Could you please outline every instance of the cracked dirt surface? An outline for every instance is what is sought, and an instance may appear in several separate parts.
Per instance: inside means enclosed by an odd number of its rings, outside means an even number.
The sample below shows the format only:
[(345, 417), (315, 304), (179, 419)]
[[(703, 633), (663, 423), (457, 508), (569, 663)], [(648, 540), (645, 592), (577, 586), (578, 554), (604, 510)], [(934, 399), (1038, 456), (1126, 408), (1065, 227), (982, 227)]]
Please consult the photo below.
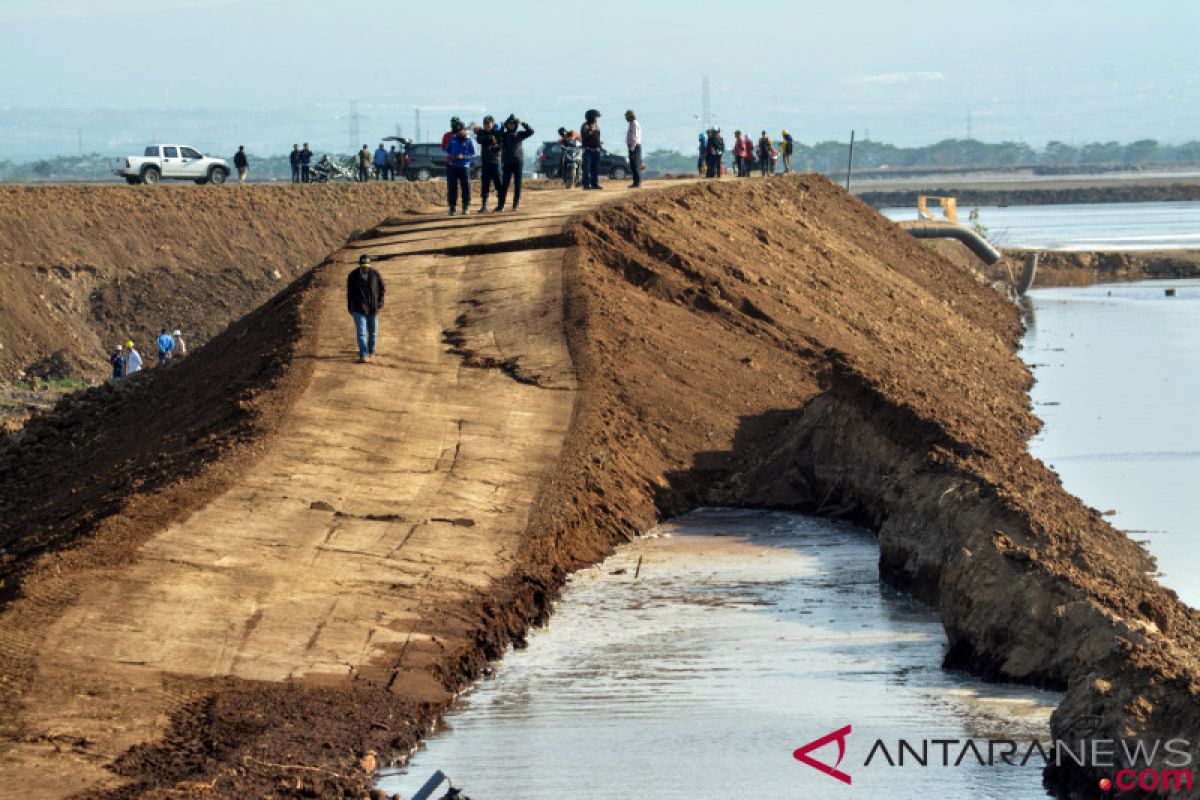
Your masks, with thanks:
[[(125, 780), (105, 768), (130, 747), (163, 736), (169, 717), (187, 698), (178, 681), (226, 676), (248, 681), (338, 683), (387, 663), (389, 690), (400, 684), (411, 701), (442, 703), (449, 695), (427, 668), (448, 645), (426, 632), (438, 611), (477, 597), (509, 572), (542, 474), (554, 464), (573, 413), (575, 379), (563, 326), (563, 228), (571, 214), (604, 201), (604, 194), (529, 193), (522, 215), (445, 218), (415, 214), (345, 247), (321, 277), (321, 316), (309, 382), (291, 410), (291, 418), (258, 461), (230, 490), (142, 545), (136, 562), (91, 575), (75, 601), (43, 632), (35, 673), (21, 701), (25, 737), (0, 760), (0, 786), (21, 787), (22, 798), (61, 797), (77, 791), (119, 787)], [(344, 276), (363, 251), (371, 253), (388, 286), (378, 355), (367, 365), (357, 365), (352, 323), (344, 308)], [(455, 347), (447, 346), (446, 331), (455, 331)]]

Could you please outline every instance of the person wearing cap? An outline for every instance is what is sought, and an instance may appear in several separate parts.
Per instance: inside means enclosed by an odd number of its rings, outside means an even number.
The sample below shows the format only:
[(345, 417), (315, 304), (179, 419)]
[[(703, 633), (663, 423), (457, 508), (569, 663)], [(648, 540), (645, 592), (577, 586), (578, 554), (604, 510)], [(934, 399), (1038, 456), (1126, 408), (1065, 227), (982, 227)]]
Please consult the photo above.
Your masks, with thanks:
[(181, 330), (177, 328), (173, 332), (173, 338), (175, 345), (173, 353), (173, 357), (178, 358), (186, 356), (187, 352), (186, 344), (182, 336)]
[(114, 383), (124, 377), (126, 365), (122, 347), (119, 345), (115, 348), (115, 352), (109, 360), (112, 370), (110, 381)]
[(359, 257), (358, 266), (347, 275), (347, 296), (348, 310), (355, 322), (359, 354), (358, 363), (367, 363), (370, 357), (375, 355), (378, 336), (378, 316), (383, 307), (385, 289), (381, 274), (371, 266), (370, 255), (364, 254)]
[(513, 190), (512, 212), (519, 211), (524, 163), (523, 142), (535, 133), (528, 123), (517, 118), (514, 114), (510, 114), (506, 119), (499, 135), (502, 169), (502, 180), (499, 191), (499, 198), (496, 213), (504, 210), (510, 186)]
[(164, 327), (156, 341), (157, 346), (158, 366), (163, 366), (170, 360), (174, 346), (174, 340), (168, 329)]
[(790, 174), (792, 165), (791, 163), (794, 146), (793, 138), (786, 128), (782, 132), (782, 139), (779, 143), (779, 148), (783, 157), (784, 170), (784, 174)]
[(600, 112), (594, 109), (589, 109), (585, 115), (585, 122), (580, 130), (583, 152), (583, 189), (598, 190), (602, 188), (599, 183), (599, 175), (602, 140), (598, 120), (601, 116)]
[(637, 188), (641, 187), (642, 157), (642, 144), (641, 140), (642, 134), (640, 123), (638, 122), (634, 111), (630, 109), (625, 112), (625, 118), (628, 123), (626, 142), (629, 154), (630, 169), (632, 174), (631, 188)]
[(480, 212), (486, 212), (490, 190), (494, 187), (499, 203), (503, 204), (501, 189), (501, 156), (500, 133), (495, 124), (495, 118), (490, 115), (484, 117), (482, 127), (475, 128), (475, 139), (479, 147), (479, 153), (482, 164), (481, 183), (481, 203)]
[(461, 208), (464, 215), (469, 214), (470, 196), (470, 176), (471, 162), (476, 153), (474, 143), (468, 136), (467, 128), (460, 120), (456, 120), (452, 134), (445, 147), (447, 158), (447, 196), (450, 216), (454, 216), (461, 191)]
[(142, 367), (142, 359), (132, 340), (127, 340), (125, 347), (126, 352), (124, 356), (125, 364), (124, 374), (128, 376), (132, 375), (140, 371)]

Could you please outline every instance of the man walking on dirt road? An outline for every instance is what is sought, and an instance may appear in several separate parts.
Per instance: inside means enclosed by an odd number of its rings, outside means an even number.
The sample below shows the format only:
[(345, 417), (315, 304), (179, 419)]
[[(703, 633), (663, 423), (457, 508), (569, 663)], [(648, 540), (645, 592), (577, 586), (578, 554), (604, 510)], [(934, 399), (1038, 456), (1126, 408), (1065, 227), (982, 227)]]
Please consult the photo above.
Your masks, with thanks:
[(634, 111), (631, 109), (626, 111), (625, 115), (628, 125), (626, 137), (632, 181), (631, 188), (640, 188), (641, 184), (642, 160), (642, 132), (640, 124), (637, 120)]
[(348, 310), (355, 322), (359, 354), (358, 363), (366, 363), (375, 353), (378, 335), (378, 316), (383, 307), (385, 290), (383, 281), (378, 271), (371, 267), (370, 255), (364, 254), (359, 257), (358, 267), (352, 270), (347, 277), (347, 294)]

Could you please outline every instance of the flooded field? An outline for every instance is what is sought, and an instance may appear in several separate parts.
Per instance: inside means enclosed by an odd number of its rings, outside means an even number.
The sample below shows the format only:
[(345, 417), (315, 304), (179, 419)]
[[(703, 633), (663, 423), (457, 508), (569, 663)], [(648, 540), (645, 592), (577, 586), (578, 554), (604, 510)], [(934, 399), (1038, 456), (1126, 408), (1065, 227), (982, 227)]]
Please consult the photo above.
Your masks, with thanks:
[[(602, 564), (574, 575), (548, 629), (533, 632), (527, 650), (509, 653), (495, 676), (461, 699), (442, 732), (430, 738), (404, 771), (386, 776), (380, 787), (409, 797), (435, 769), (442, 769), (473, 798), (540, 798), (947, 797), (1043, 798), (1039, 767), (971, 765), (889, 768), (880, 756), (862, 766), (875, 739), (1045, 738), (1056, 696), (1023, 688), (991, 685), (940, 668), (945, 639), (937, 616), (927, 608), (880, 585), (877, 570), (878, 548), (871, 533), (849, 525), (787, 513), (707, 510), (665, 524)], [(842, 767), (853, 776), (853, 789), (793, 759), (793, 750), (846, 725), (853, 725)], [(833, 765), (838, 755), (833, 742), (812, 756)]]
[[(1200, 202), (1147, 202), (1129, 203), (979, 207), (979, 222), (987, 228), (989, 240), (999, 247), (1075, 251), (1102, 250), (1155, 250), (1200, 248)], [(894, 220), (909, 220), (918, 218), (915, 208), (886, 208), (879, 212)], [(959, 208), (959, 220), (964, 223), (973, 207), (965, 206)]]
[[(1136, 539), (1145, 540), (1159, 562), (1163, 583), (1176, 590), (1187, 604), (1200, 608), (1200, 552), (1195, 539), (1200, 523), (1195, 490), (1200, 484), (1200, 417), (1197, 412), (1200, 389), (1200, 280), (1162, 281), (1034, 290), (1029, 296), (1031, 310), (1022, 354), (1038, 379), (1030, 395), (1046, 427), (1031, 443), (1031, 452), (1058, 471), (1066, 488), (1100, 511), (1116, 511), (1110, 520)], [(1165, 288), (1175, 288), (1176, 296), (1165, 296)]]

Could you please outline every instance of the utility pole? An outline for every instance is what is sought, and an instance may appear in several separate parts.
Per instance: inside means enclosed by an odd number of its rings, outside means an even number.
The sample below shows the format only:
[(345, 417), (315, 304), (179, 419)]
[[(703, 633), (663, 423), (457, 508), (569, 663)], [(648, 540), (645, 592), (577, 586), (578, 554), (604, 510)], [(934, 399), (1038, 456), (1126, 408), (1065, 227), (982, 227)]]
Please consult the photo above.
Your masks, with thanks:
[(350, 113), (348, 119), (349, 148), (348, 152), (352, 154), (358, 151), (359, 147), (360, 133), (360, 117), (358, 111), (358, 100), (350, 100)]
[(421, 140), (421, 116), (419, 107), (414, 107), (414, 140)]
[(81, 129), (77, 129), (78, 149), (80, 157), (83, 155), (82, 132)]
[(845, 189), (849, 193), (851, 184), (851, 178), (855, 140), (855, 133), (852, 129), (850, 140)]
[(711, 127), (711, 113), (710, 84), (709, 77), (706, 72), (702, 77), (702, 107), (701, 120), (703, 129), (706, 131)]

